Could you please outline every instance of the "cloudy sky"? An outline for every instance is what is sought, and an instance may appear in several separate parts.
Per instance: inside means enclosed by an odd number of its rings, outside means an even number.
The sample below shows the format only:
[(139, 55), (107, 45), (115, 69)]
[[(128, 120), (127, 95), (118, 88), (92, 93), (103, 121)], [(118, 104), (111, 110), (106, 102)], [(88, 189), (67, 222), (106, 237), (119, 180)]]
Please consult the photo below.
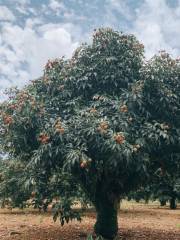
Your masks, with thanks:
[(70, 57), (74, 49), (82, 42), (89, 41), (93, 29), (105, 26), (112, 27), (117, 30), (133, 33), (143, 42), (146, 48), (146, 57), (149, 58), (160, 50), (164, 49), (169, 52), (175, 57), (180, 55), (180, 0), (0, 0), (0, 100), (4, 99), (3, 93), (4, 89), (16, 85), (21, 87), (29, 80), (39, 77), (42, 73), (43, 67), (48, 59), (59, 57), (63, 55)]

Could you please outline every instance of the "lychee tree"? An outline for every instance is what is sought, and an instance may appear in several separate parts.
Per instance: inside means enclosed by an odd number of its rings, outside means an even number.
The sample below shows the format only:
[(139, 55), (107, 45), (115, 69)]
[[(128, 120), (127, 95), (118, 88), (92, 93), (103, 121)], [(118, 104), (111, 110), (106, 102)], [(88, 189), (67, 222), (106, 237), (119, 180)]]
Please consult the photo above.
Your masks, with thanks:
[[(164, 202), (165, 205), (169, 200), (170, 205), (170, 209), (176, 209), (177, 206), (176, 203), (180, 197), (180, 179), (179, 174), (176, 173), (178, 172), (170, 173), (169, 169), (166, 169), (166, 172), (164, 173), (159, 169), (158, 169), (154, 176), (152, 183), (152, 186), (151, 186), (154, 199), (159, 199), (161, 203), (162, 207)], [(179, 164), (180, 163), (176, 164), (179, 165)]]
[(144, 81), (143, 94), (143, 106), (146, 110), (146, 114), (148, 114), (147, 121), (144, 125), (146, 129), (146, 144), (150, 146), (150, 153), (152, 160), (152, 169), (150, 182), (153, 194), (162, 198), (168, 198), (170, 202), (170, 208), (175, 209), (176, 205), (175, 200), (179, 198), (180, 190), (179, 186), (180, 176), (180, 148), (179, 144), (180, 128), (180, 63), (179, 59), (172, 59), (168, 53), (161, 51), (159, 56), (156, 56), (149, 61), (143, 69), (142, 73)]
[(140, 110), (139, 113), (142, 114), (142, 117), (146, 115), (146, 119), (141, 126), (141, 132), (151, 160), (151, 167), (149, 170), (149, 175), (147, 185), (152, 197), (159, 200), (164, 199), (170, 201), (170, 208), (176, 208), (176, 200), (179, 198), (180, 190), (179, 184), (180, 180), (180, 149), (179, 145), (180, 123), (180, 59), (172, 59), (171, 56), (164, 51), (161, 51), (159, 55), (155, 56), (146, 63), (141, 70), (142, 82), (136, 86), (140, 89), (137, 90), (134, 84), (131, 99), (134, 96), (133, 91), (138, 92), (136, 94), (138, 101), (141, 101), (141, 107), (135, 108)]
[[(44, 175), (41, 181), (44, 185), (44, 192), (52, 176), (59, 174), (68, 174), (70, 181), (74, 181), (84, 192), (89, 200), (95, 207), (97, 214), (97, 220), (94, 228), (97, 235), (100, 235), (107, 239), (112, 239), (116, 236), (118, 229), (117, 213), (120, 199), (132, 190), (143, 184), (148, 176), (149, 170), (154, 171), (165, 158), (160, 160), (162, 156), (171, 155), (176, 148), (176, 154), (179, 154), (179, 94), (179, 60), (172, 60), (168, 57), (161, 56), (156, 58), (161, 60), (158, 67), (152, 59), (148, 64), (144, 60), (144, 46), (132, 35), (128, 35), (108, 29), (100, 29), (94, 33), (92, 44), (84, 44), (80, 46), (69, 60), (63, 58), (48, 62), (45, 68), (43, 77), (34, 81), (22, 90), (9, 91), (10, 99), (1, 105), (1, 140), (6, 151), (15, 158), (21, 159), (32, 172), (37, 183), (39, 171)], [(66, 193), (61, 190), (60, 196), (69, 199)], [(168, 68), (169, 64), (167, 57), (173, 62), (172, 68)], [(165, 69), (168, 73), (167, 79), (165, 74), (159, 77)], [(66, 214), (65, 221), (69, 221), (70, 215)], [(170, 96), (167, 96), (167, 91), (171, 91)], [(164, 70), (160, 69), (166, 63)], [(63, 213), (61, 207), (59, 214)], [(169, 81), (170, 77), (174, 82)], [(72, 200), (67, 202), (71, 204)]]

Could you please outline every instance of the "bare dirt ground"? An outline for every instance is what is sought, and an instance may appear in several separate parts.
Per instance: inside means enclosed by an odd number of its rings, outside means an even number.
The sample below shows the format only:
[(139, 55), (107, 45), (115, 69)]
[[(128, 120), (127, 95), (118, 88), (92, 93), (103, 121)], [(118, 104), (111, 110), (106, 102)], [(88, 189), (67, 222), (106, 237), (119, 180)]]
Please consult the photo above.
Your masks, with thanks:
[[(85, 240), (88, 234), (93, 233), (93, 225), (95, 221), (95, 212), (89, 211), (83, 219), (82, 223), (75, 222), (75, 221), (63, 227), (62, 228), (58, 222), (54, 223), (50, 214), (39, 214), (38, 212), (27, 210), (22, 211), (16, 210), (11, 211), (9, 210), (0, 210), (0, 240)], [(117, 239), (126, 240), (180, 240), (180, 207), (176, 210), (170, 210), (166, 207), (161, 209), (157, 204), (152, 204), (148, 205), (123, 202), (119, 216), (119, 233)]]

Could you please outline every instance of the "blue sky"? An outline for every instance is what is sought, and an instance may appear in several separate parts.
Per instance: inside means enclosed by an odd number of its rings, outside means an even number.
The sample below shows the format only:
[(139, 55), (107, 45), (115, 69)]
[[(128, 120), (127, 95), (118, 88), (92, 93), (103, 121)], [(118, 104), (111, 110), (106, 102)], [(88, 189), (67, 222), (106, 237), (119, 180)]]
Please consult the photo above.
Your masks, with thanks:
[(70, 57), (75, 48), (82, 42), (90, 41), (92, 31), (96, 28), (108, 26), (121, 31), (133, 33), (144, 43), (146, 50), (146, 57), (149, 58), (162, 49), (167, 51), (175, 57), (180, 56), (180, 0), (0, 0), (0, 100), (4, 99), (3, 93), (4, 89), (12, 86), (17, 86), (21, 87), (31, 79), (37, 78), (42, 74), (43, 68), (48, 59), (59, 57), (63, 55)]

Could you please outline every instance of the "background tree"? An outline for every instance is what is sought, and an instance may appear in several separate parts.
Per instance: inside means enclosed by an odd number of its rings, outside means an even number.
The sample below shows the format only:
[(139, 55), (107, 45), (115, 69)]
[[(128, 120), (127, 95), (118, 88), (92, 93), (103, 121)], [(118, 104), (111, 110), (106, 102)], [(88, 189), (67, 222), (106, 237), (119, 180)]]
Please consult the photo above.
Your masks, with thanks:
[(166, 202), (170, 201), (170, 208), (172, 209), (176, 209), (176, 202), (180, 197), (180, 167), (179, 163), (180, 163), (179, 159), (179, 155), (175, 154), (170, 157), (166, 163), (164, 160), (164, 166), (163, 168), (161, 167), (157, 169), (154, 174), (152, 174), (151, 178), (150, 187), (153, 199), (158, 199), (160, 202), (162, 206), (167, 204), (166, 203)]
[(129, 201), (134, 200), (137, 202), (139, 202), (143, 200), (144, 200), (146, 204), (147, 202), (148, 204), (149, 200), (153, 200), (153, 194), (149, 185), (148, 186), (148, 182), (147, 180), (147, 185), (143, 186), (142, 186), (134, 191), (130, 192), (127, 196), (127, 200)]
[[(132, 190), (144, 183), (148, 173), (155, 171), (166, 158), (175, 152), (179, 155), (179, 109), (179, 62), (162, 55), (145, 64), (143, 54), (144, 48), (133, 35), (127, 35), (108, 29), (101, 29), (94, 32), (92, 45), (84, 44), (76, 50), (72, 58), (68, 60), (63, 59), (47, 62), (43, 77), (34, 81), (21, 91), (16, 90), (10, 93), (10, 100), (2, 104), (1, 122), (2, 126), (1, 137), (5, 151), (22, 161), (32, 172), (37, 183), (40, 179), (44, 189), (40, 192), (46, 193), (46, 187), (54, 175), (63, 174), (69, 177), (68, 182), (74, 181), (83, 191), (96, 208), (97, 214), (97, 219), (94, 232), (108, 239), (113, 239), (118, 231), (117, 216), (119, 200)], [(65, 190), (59, 193), (69, 205), (65, 209), (71, 210), (72, 201), (68, 201)], [(71, 215), (66, 214), (63, 220), (68, 222)], [(37, 172), (38, 168), (43, 176), (41, 179)], [(60, 206), (58, 214), (62, 215), (63, 210)], [(76, 187), (72, 185), (72, 193)], [(62, 183), (62, 188), (67, 185)], [(170, 96), (166, 94), (171, 91)]]
[(180, 65), (178, 59), (174, 60), (166, 52), (162, 51), (159, 56), (152, 58), (143, 70), (144, 86), (144, 93), (143, 102), (145, 105), (146, 111), (149, 116), (148, 126), (146, 122), (146, 129), (150, 130), (145, 132), (149, 134), (146, 140), (150, 147), (154, 145), (154, 147), (151, 151), (151, 155), (153, 159), (153, 169), (158, 169), (154, 172), (151, 172), (151, 182), (154, 193), (169, 196), (170, 206), (173, 210), (175, 207), (175, 201), (179, 194), (179, 189), (178, 184), (180, 177), (180, 150), (179, 146), (180, 114)]

